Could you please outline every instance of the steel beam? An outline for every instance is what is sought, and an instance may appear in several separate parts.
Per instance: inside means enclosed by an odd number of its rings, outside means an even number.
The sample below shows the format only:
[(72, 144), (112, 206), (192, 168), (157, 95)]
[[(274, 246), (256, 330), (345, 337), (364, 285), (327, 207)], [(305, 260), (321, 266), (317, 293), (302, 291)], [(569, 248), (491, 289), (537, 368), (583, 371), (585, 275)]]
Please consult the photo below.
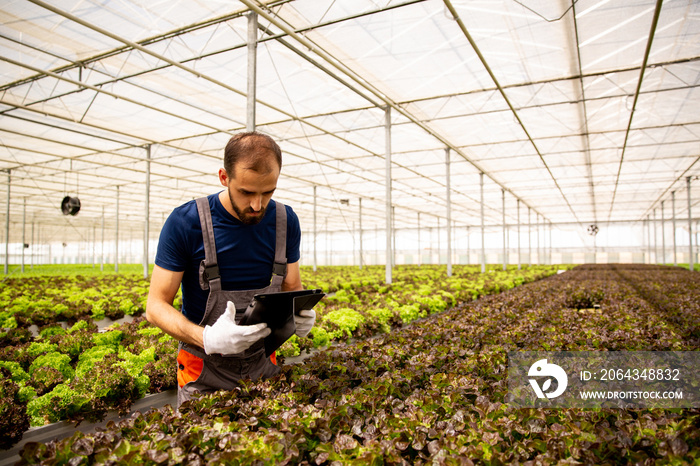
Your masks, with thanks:
[(486, 269), (485, 246), (485, 237), (484, 214), (484, 173), (480, 171), (480, 202), (481, 216), (480, 214), (481, 222), (481, 273), (485, 273)]
[(676, 229), (676, 219), (675, 196), (675, 190), (672, 193), (672, 228), (673, 250), (673, 265), (677, 267), (677, 252)]
[(653, 41), (663, 1), (664, 0), (657, 0), (646, 47), (635, 92), (624, 140), (621, 151), (620, 160), (614, 186), (612, 198), (610, 204), (610, 209), (608, 213), (608, 220), (611, 217), (614, 206), (617, 189), (624, 159), (629, 136), (635, 111), (639, 96)]
[(11, 169), (6, 170), (7, 176), (7, 188), (6, 211), (5, 234), (5, 253), (4, 274), (7, 275), (9, 271), (9, 235), (10, 213), (11, 186)]
[(116, 225), (115, 230), (115, 273), (118, 273), (119, 269), (119, 186), (116, 186), (116, 212), (115, 219)]
[(503, 234), (503, 271), (506, 271), (508, 259), (507, 258), (507, 247), (506, 243), (507, 229), (505, 215), (505, 191), (506, 190), (502, 189), (502, 212)]
[(392, 284), (392, 265), (393, 261), (392, 240), (392, 199), (391, 150), (391, 106), (385, 107), (385, 170), (386, 204), (386, 249), (385, 284)]
[(256, 88), (257, 66), (257, 31), (258, 27), (257, 14), (253, 12), (247, 14), (248, 25), (247, 44), (247, 102), (246, 125), (246, 131), (251, 132), (256, 130)]
[(661, 203), (661, 229), (662, 247), (661, 262), (664, 266), (666, 263), (666, 254), (665, 231), (665, 223), (664, 204), (664, 200)]
[(532, 240), (531, 242), (532, 236), (531, 212), (531, 211), (530, 207), (528, 207), (528, 266), (532, 265)]
[[(329, 54), (306, 37), (296, 32), (276, 16), (269, 13), (254, 1), (248, 0), (240, 0), (243, 4), (280, 29), (289, 36), (304, 46), (310, 51), (320, 57), (327, 63), (349, 78), (361, 88), (367, 91), (382, 102), (388, 107), (392, 108), (442, 143), (458, 154), (480, 172), (486, 173), (479, 165), (468, 157), (457, 147), (426, 124), (422, 119), (412, 114), (401, 105), (391, 99), (383, 92), (372, 85), (370, 81), (357, 74), (344, 63)], [(497, 180), (491, 177), (489, 178), (501, 188), (511, 191)], [(368, 99), (372, 104), (376, 102)]]
[(521, 248), (520, 227), (521, 227), (520, 222), (520, 201), (518, 198), (517, 201), (517, 242), (518, 270), (521, 270)]
[(688, 222), (689, 240), (689, 270), (694, 271), (693, 243), (692, 229), (691, 200), (691, 176), (686, 177), (687, 195)]
[(417, 212), (417, 232), (418, 254), (418, 266), (422, 265), (422, 258), (421, 239), (421, 231), (420, 224), (421, 226), (420, 216), (420, 212)]
[(26, 197), (23, 200), (23, 205), (22, 228), (22, 233), (21, 256), (21, 273), (25, 273), (25, 248), (24, 246), (26, 242), (25, 234), (26, 232)]
[(358, 200), (359, 206), (358, 219), (359, 217), (359, 269), (362, 270), (363, 268), (363, 238), (362, 215), (362, 199), (361, 196)]
[(657, 228), (656, 209), (654, 209), (653, 212), (653, 241), (654, 259), (654, 263), (657, 264), (659, 263), (658, 250), (657, 232)]
[(451, 189), (451, 180), (450, 157), (450, 148), (445, 148), (446, 172), (446, 204), (447, 226), (447, 276), (452, 277), (452, 237), (451, 226), (452, 222)]
[(150, 208), (150, 179), (151, 149), (151, 145), (146, 145), (146, 165), (145, 188), (144, 230), (143, 262), (143, 275), (144, 279), (148, 279), (149, 271), (149, 230)]
[(317, 219), (317, 187), (315, 184), (313, 187), (313, 271), (316, 272), (317, 270), (317, 242), (318, 238)]
[[(540, 150), (524, 124), (517, 111), (506, 94), (504, 89), (499, 82), (479, 48), (464, 24), (450, 0), (443, 0), (443, 1), (453, 18), (456, 22), (480, 60), (483, 66), (491, 78), (502, 97), (510, 109), (513, 115), (526, 135), (529, 141), (536, 152), (566, 204), (569, 208), (574, 218), (578, 219), (577, 215), (552, 172)], [(506, 188), (498, 183), (504, 190)]]
[(104, 242), (105, 224), (105, 217), (104, 213), (105, 209), (103, 205), (102, 209), (101, 226), (101, 258), (100, 271), (102, 272), (104, 271), (105, 257), (105, 246)]

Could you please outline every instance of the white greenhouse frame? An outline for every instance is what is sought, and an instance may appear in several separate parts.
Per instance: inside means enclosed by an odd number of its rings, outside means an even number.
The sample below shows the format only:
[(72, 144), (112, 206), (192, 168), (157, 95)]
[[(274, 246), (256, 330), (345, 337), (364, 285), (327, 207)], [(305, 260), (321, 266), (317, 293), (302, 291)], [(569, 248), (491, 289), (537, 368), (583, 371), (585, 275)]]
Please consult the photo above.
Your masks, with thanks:
[[(219, 190), (217, 176), (225, 143), (235, 132), (256, 129), (277, 139), (285, 155), (276, 197), (295, 209), (303, 226), (302, 265), (387, 264), (387, 282), (391, 282), (391, 263), (443, 263), (450, 274), (453, 263), (506, 264), (606, 262), (697, 263), (700, 136), (700, 2), (689, 0), (566, 0), (246, 0), (223, 2), (115, 0), (10, 0), (0, 5), (0, 164), (4, 209), (3, 259), (6, 275), (10, 264), (78, 262), (96, 264), (133, 262), (152, 263), (161, 224), (176, 205)], [(59, 202), (66, 196), (81, 198), (79, 215), (62, 215)]]

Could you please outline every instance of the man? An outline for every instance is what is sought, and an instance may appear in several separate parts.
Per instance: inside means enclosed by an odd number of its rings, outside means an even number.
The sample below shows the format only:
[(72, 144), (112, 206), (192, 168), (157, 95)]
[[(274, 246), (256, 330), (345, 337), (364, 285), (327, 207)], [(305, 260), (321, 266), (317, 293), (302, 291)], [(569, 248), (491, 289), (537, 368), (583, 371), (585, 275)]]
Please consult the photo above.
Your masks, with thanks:
[[(263, 339), (271, 332), (264, 323), (248, 326), (236, 325), (254, 295), (265, 292), (302, 290), (299, 266), (300, 227), (297, 216), (292, 209), (272, 200), (282, 165), (280, 148), (271, 137), (255, 132), (234, 135), (225, 147), (224, 166), (218, 174), (223, 191), (187, 203), (175, 209), (166, 222), (161, 232), (146, 309), (146, 319), (180, 342), (178, 357), (178, 406), (196, 391), (205, 392), (234, 388), (242, 377), (254, 379), (271, 377), (281, 370), (265, 354)], [(301, 316), (295, 316), (297, 335), (306, 336), (315, 322), (315, 311), (302, 311)], [(173, 299), (182, 285), (182, 313), (173, 307)]]

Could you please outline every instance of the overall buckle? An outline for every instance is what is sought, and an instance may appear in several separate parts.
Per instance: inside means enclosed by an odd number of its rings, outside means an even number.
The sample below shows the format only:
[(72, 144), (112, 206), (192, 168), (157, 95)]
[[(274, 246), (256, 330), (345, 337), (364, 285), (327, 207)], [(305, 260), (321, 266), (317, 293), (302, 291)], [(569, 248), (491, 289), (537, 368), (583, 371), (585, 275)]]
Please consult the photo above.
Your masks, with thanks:
[(287, 263), (281, 263), (275, 262), (273, 266), (273, 274), (275, 275), (279, 275), (284, 276), (286, 273), (287, 267)]
[(205, 266), (204, 271), (205, 276), (209, 282), (210, 281), (220, 277), (218, 264), (216, 264), (209, 266)]

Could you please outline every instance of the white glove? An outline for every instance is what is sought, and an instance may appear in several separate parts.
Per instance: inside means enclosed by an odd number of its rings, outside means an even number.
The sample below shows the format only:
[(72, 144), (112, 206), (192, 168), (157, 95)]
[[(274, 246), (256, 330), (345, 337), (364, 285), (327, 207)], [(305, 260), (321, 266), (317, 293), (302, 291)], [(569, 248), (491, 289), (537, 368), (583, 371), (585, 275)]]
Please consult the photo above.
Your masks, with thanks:
[(265, 323), (261, 323), (248, 326), (240, 326), (236, 324), (235, 319), (236, 312), (234, 303), (228, 301), (226, 310), (212, 326), (205, 326), (203, 334), (203, 343), (206, 354), (236, 354), (244, 351), (257, 341), (269, 335), (271, 331)]
[(306, 337), (314, 325), (316, 317), (316, 314), (314, 310), (300, 310), (299, 314), (295, 314), (296, 334), (299, 337)]

